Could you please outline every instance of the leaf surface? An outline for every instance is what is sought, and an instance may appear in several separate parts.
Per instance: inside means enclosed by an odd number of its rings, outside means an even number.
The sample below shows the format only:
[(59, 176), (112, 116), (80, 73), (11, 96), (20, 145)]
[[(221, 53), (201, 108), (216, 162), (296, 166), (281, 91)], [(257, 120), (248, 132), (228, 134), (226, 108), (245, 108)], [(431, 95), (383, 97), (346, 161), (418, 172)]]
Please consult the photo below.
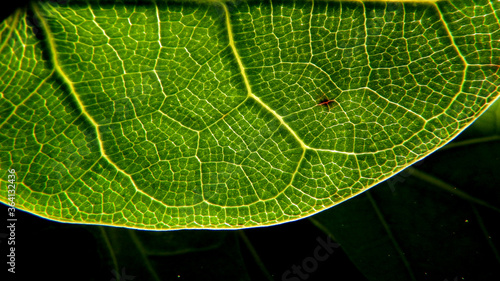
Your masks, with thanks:
[(276, 224), (303, 218), (351, 198), (384, 180), (447, 143), (473, 121), (498, 97), (498, 69), (500, 54), (499, 3), (494, 1), (417, 3), (329, 2), (289, 1), (221, 3), (166, 2), (110, 3), (105, 1), (71, 2), (70, 4), (36, 3), (4, 20), (0, 27), (1, 84), (0, 120), (1, 202), (9, 203), (6, 176), (10, 168), (17, 171), (16, 206), (38, 215), (60, 221), (121, 226), (157, 230), (187, 228), (241, 228)]

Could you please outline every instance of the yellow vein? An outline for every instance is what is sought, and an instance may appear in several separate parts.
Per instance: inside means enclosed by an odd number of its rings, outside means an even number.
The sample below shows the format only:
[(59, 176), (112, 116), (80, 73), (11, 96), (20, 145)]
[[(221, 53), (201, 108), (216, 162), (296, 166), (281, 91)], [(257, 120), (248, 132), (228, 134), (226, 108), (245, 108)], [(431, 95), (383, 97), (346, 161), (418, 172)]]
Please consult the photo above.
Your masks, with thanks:
[[(158, 27), (157, 25), (158, 31), (158, 42), (160, 46), (160, 50), (163, 47), (161, 41), (161, 24), (159, 12), (158, 5), (159, 4), (155, 3), (155, 9), (156, 15), (158, 22)], [(156, 71), (156, 66), (155, 69)]]
[(309, 26), (308, 30), (309, 42), (309, 46), (311, 54), (310, 59), (309, 57), (309, 62), (311, 62), (313, 57), (314, 57), (314, 53), (312, 45), (312, 36), (311, 32), (312, 28), (312, 21), (314, 10), (314, 0), (311, 0), (311, 11), (309, 15)]
[(239, 54), (235, 45), (230, 16), (226, 3), (221, 3), (225, 13), (227, 29), (228, 30), (229, 44), (231, 48), (236, 59), (238, 65), (249, 97), (253, 98), (257, 102), (265, 109), (272, 114), (275, 118), (279, 120), (282, 125), (288, 130), (299, 143), (304, 150), (309, 148), (304, 142), (287, 123), (283, 120), (283, 118), (279, 115), (258, 97), (252, 93), (252, 92), (246, 71), (241, 58)]
[(130, 175), (116, 165), (109, 157), (105, 152), (102, 141), (102, 137), (99, 129), (99, 125), (91, 116), (87, 111), (84, 105), (76, 91), (73, 83), (62, 69), (57, 57), (57, 51), (55, 45), (55, 40), (51, 32), (47, 22), (43, 16), (38, 5), (33, 2), (32, 7), (34, 12), (38, 18), (43, 28), (42, 29), (47, 39), (48, 45), (51, 55), (51, 60), (54, 66), (54, 70), (58, 73), (65, 84), (69, 87), (71, 92), (75, 98), (81, 111), (82, 111), (83, 115), (87, 117), (88, 121), (96, 128), (97, 138), (101, 155), (120, 172), (127, 176), (130, 180), (135, 188), (142, 193), (144, 193), (138, 189)]
[(449, 28), (448, 24), (443, 17), (443, 12), (442, 14), (441, 10), (438, 5), (435, 4), (433, 5), (438, 13), (441, 23), (442, 21), (443, 27), (444, 27), (447, 34), (447, 36), (450, 40), (452, 44), (452, 46), (455, 50), (458, 55), (459, 53), (459, 56), (465, 66), (469, 65), (465, 58), (465, 56), (461, 53), (460, 49), (457, 44), (455, 40), (455, 38)]
[(460, 84), (459, 89), (457, 93), (449, 104), (447, 108), (444, 109), (442, 114), (444, 114), (457, 99), (459, 96), (459, 92), (460, 94), (463, 90), (463, 86), (465, 82), (466, 78), (466, 74), (468, 70), (469, 64), (466, 59), (464, 55), (462, 53), (455, 40), (455, 37), (453, 36), (448, 24), (443, 17), (443, 12), (442, 14), (441, 10), (438, 5), (434, 4), (435, 9), (438, 13), (440, 19), (453, 48), (455, 49), (455, 51), (462, 62), (464, 66), (464, 68), (462, 76), (462, 80)]
[(229, 45), (232, 50), (237, 62), (245, 84), (247, 90), (248, 96), (252, 98), (257, 102), (265, 109), (269, 112), (290, 132), (300, 145), (303, 150), (300, 160), (298, 161), (296, 169), (293, 174), (290, 183), (281, 191), (273, 198), (275, 198), (284, 193), (287, 188), (292, 185), (303, 159), (304, 159), (306, 150), (311, 148), (304, 143), (304, 142), (287, 123), (284, 122), (283, 118), (279, 115), (258, 97), (252, 93), (252, 92), (246, 71), (241, 58), (239, 54), (235, 45), (230, 16), (226, 3), (221, 3), (222, 6), (225, 12), (227, 31), (228, 29)]

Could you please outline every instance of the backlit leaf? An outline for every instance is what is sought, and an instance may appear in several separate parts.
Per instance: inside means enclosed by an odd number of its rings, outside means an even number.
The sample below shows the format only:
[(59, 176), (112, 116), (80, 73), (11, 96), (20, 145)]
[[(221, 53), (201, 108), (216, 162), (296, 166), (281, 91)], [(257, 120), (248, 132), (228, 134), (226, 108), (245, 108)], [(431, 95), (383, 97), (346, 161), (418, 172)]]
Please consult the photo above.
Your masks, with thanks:
[(28, 8), (17, 11), (0, 24), (0, 159), (1, 201), (9, 205), (8, 178), (10, 168), (16, 171), (16, 207), (47, 218), (67, 222), (110, 225), (159, 230), (186, 228), (241, 228), (276, 224), (303, 218), (351, 198), (386, 179), (447, 143), (476, 119), (498, 96), (500, 53), (500, 2), (478, 1), (403, 2), (257, 1), (240, 2), (90, 1), (66, 1), (33, 2)]

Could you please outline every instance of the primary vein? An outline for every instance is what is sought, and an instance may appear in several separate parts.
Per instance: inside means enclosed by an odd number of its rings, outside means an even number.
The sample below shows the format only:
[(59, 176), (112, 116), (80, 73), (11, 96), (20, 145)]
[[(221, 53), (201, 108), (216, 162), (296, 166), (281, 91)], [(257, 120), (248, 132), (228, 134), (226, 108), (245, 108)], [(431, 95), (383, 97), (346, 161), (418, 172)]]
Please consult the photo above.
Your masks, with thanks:
[(140, 191), (135, 184), (135, 183), (129, 174), (128, 174), (114, 163), (105, 152), (103, 146), (101, 133), (100, 133), (98, 124), (87, 111), (84, 105), (76, 91), (73, 83), (62, 69), (57, 58), (57, 51), (55, 45), (54, 38), (50, 31), (50, 29), (47, 22), (43, 16), (37, 4), (33, 3), (32, 6), (34, 12), (40, 21), (43, 30), (47, 39), (48, 45), (51, 55), (51, 60), (54, 66), (54, 70), (58, 73), (65, 84), (69, 87), (71, 92), (75, 98), (78, 105), (84, 116), (86, 116), (89, 122), (94, 126), (96, 130), (98, 143), (100, 152), (102, 156), (120, 172), (127, 176), (130, 180), (136, 190)]

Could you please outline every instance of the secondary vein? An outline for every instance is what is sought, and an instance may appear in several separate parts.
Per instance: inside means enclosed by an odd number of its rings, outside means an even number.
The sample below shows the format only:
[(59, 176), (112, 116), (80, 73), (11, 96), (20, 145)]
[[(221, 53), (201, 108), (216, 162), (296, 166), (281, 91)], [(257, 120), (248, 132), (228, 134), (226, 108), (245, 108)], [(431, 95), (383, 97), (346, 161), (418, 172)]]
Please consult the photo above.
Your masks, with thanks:
[(241, 58), (239, 54), (235, 45), (231, 22), (230, 19), (230, 14), (226, 4), (225, 3), (221, 3), (225, 13), (226, 22), (228, 33), (229, 41), (229, 45), (236, 59), (239, 69), (242, 74), (243, 80), (249, 97), (253, 99), (269, 112), (276, 118), (278, 119), (281, 124), (288, 130), (299, 143), (301, 147), (305, 150), (311, 148), (304, 143), (304, 142), (296, 133), (283, 119), (280, 115), (279, 115), (258, 97), (252, 93), (252, 92), (246, 71)]

